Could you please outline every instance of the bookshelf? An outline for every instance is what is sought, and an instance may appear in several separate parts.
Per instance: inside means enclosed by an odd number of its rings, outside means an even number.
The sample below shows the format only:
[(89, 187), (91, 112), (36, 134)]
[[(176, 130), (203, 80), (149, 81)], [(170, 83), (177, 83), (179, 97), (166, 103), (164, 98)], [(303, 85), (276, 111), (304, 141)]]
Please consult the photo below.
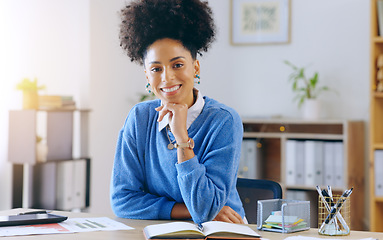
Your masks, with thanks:
[[(343, 186), (333, 187), (334, 194), (340, 194), (347, 188), (354, 187), (354, 194), (351, 195), (351, 229), (356, 230), (364, 230), (364, 206), (364, 197), (365, 193), (364, 172), (364, 125), (363, 121), (346, 120), (304, 120), (275, 118), (277, 119), (243, 119), (244, 131), (244, 140), (252, 139), (257, 141), (258, 148), (261, 148), (260, 159), (263, 162), (257, 166), (262, 166), (262, 174), (261, 178), (279, 182), (282, 187), (285, 199), (287, 191), (293, 191), (306, 192), (312, 196), (311, 205), (312, 210), (318, 209), (318, 195), (314, 185), (307, 185), (297, 184), (291, 185), (286, 184), (286, 145), (289, 140), (307, 141), (309, 140), (325, 142), (341, 142), (343, 147), (343, 157), (342, 161), (343, 167)], [(315, 213), (312, 212), (312, 218), (317, 221)], [(326, 185), (320, 184), (322, 190)], [(318, 227), (312, 222), (312, 227)]]
[(377, 71), (378, 73), (377, 62), (378, 56), (383, 53), (383, 37), (379, 36), (378, 23), (377, 4), (378, 0), (371, 0), (371, 27), (370, 36), (371, 42), (370, 47), (371, 52), (370, 57), (370, 74), (371, 72), (370, 81), (370, 111), (369, 140), (370, 141), (369, 148), (369, 180), (370, 192), (369, 196), (370, 202), (369, 201), (370, 213), (370, 231), (376, 231), (383, 232), (383, 196), (376, 196), (375, 189), (376, 180), (375, 167), (375, 160), (374, 155), (376, 150), (383, 150), (383, 92), (377, 92)]
[(8, 159), (13, 165), (13, 186), (12, 207), (37, 208), (67, 210), (86, 208), (89, 204), (90, 166), (90, 160), (88, 156), (88, 147), (89, 109), (68, 109), (34, 110), (9, 110), (9, 126)]

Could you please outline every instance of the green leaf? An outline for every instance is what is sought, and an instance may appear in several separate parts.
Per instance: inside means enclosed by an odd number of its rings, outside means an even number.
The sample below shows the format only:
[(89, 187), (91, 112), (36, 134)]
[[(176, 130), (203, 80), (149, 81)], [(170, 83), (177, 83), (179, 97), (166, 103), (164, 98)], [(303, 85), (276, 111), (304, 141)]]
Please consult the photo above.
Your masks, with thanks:
[(290, 62), (286, 60), (283, 60), (285, 64), (292, 68), (293, 72), (288, 76), (288, 81), (292, 82), (292, 89), (296, 94), (295, 98), (294, 96), (294, 101), (298, 101), (298, 107), (300, 107), (306, 99), (312, 98), (316, 98), (321, 91), (326, 91), (330, 89), (326, 86), (318, 88), (317, 87), (319, 80), (319, 76), (318, 72), (315, 72), (313, 76), (310, 78), (306, 78), (305, 73), (305, 67), (300, 68), (296, 66)]

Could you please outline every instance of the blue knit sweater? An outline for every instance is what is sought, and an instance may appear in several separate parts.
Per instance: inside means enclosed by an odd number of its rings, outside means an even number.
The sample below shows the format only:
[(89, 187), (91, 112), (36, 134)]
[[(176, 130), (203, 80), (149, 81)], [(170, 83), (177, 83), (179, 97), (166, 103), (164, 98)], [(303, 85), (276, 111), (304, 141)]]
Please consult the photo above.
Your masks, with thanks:
[[(119, 134), (111, 182), (111, 201), (112, 209), (118, 217), (140, 219), (170, 219), (171, 210), (176, 202), (186, 204), (194, 222), (199, 223), (212, 220), (225, 205), (229, 206), (244, 218), (244, 211), (236, 187), (236, 183), (243, 133), (243, 126), (239, 116), (233, 109), (205, 96), (205, 104), (201, 113), (188, 129), (189, 137), (193, 138), (195, 143), (195, 157), (180, 164), (177, 163), (177, 149), (170, 150), (166, 147), (169, 143), (165, 129), (159, 131), (157, 122), (158, 114), (154, 109), (160, 105), (160, 100), (149, 101), (140, 103), (133, 107), (129, 114), (123, 127)], [(174, 141), (174, 137), (169, 131), (170, 138)]]

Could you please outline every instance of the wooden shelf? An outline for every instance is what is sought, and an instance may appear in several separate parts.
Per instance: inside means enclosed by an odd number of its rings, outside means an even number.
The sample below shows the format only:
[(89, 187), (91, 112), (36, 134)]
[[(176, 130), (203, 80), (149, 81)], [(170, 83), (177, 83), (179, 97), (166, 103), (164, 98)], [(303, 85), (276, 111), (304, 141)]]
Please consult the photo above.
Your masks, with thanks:
[(377, 36), (372, 38), (372, 42), (379, 43), (383, 43), (383, 37)]
[(383, 54), (383, 37), (378, 35), (377, 0), (371, 0), (371, 24), (370, 28), (371, 36), (370, 35), (371, 43), (370, 66), (371, 73), (370, 80), (370, 113), (369, 136), (370, 140), (369, 151), (369, 185), (370, 194), (369, 192), (370, 227), (369, 231), (383, 231), (383, 197), (375, 197), (375, 162), (374, 155), (376, 150), (383, 150), (383, 128), (382, 124), (383, 120), (383, 92), (376, 92), (377, 79), (376, 78), (378, 69), (377, 66), (378, 55)]
[[(332, 142), (334, 141), (343, 143), (343, 160), (344, 171), (343, 178), (344, 186), (340, 187), (334, 187), (334, 192), (342, 192), (347, 188), (352, 186), (357, 189), (358, 194), (351, 195), (351, 208), (352, 219), (351, 228), (354, 230), (365, 230), (364, 225), (364, 209), (359, 206), (364, 206), (364, 148), (364, 123), (359, 120), (320, 120), (308, 121), (300, 119), (287, 119), (277, 118), (273, 119), (243, 119), (244, 131), (244, 139), (256, 139), (261, 145), (261, 156), (262, 178), (276, 181), (280, 183), (285, 196), (287, 190), (308, 191), (312, 196), (317, 197), (315, 186), (305, 185), (286, 185), (286, 143), (290, 140), (317, 140), (327, 142)], [(316, 198), (311, 201), (311, 209), (317, 209), (318, 199)]]

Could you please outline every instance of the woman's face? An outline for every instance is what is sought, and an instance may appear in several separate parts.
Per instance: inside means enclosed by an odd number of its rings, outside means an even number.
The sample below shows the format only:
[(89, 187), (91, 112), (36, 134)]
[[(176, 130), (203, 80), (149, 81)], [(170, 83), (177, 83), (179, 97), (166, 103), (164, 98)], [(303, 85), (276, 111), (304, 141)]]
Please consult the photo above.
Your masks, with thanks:
[(165, 103), (187, 104), (189, 108), (194, 103), (193, 92), (195, 75), (199, 73), (200, 68), (198, 60), (193, 60), (190, 51), (185, 48), (180, 42), (172, 39), (165, 38), (158, 40), (148, 47), (144, 62), (146, 77), (155, 95)]

